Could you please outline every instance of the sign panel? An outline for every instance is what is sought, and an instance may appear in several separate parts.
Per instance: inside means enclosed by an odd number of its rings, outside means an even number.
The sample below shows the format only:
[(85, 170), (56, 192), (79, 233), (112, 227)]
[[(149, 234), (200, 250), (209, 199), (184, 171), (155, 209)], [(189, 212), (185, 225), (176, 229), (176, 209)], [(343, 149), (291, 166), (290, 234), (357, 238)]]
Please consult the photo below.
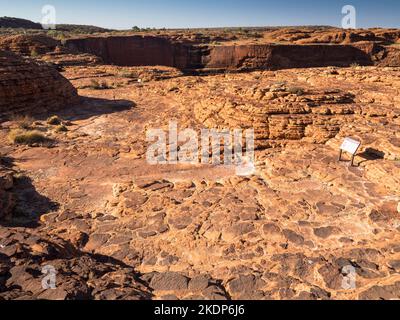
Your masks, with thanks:
[(346, 138), (343, 143), (340, 149), (343, 151), (350, 153), (351, 155), (355, 155), (357, 152), (361, 144), (361, 143), (357, 141), (350, 138)]

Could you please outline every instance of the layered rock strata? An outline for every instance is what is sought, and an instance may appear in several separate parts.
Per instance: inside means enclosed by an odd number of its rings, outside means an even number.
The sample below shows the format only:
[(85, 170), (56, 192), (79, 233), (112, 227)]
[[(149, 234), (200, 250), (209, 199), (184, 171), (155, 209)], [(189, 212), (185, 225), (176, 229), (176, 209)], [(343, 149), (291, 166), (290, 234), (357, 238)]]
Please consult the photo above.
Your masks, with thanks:
[[(266, 69), (271, 70), (290, 68), (335, 66), (348, 66), (352, 64), (371, 65), (385, 58), (387, 54), (385, 47), (375, 46), (374, 42), (360, 43), (352, 45), (310, 44), (306, 45), (286, 44), (243, 44), (209, 45), (203, 44), (199, 45), (188, 42), (174, 41), (166, 37), (144, 36), (112, 36), (108, 37), (98, 37), (71, 39), (66, 41), (66, 46), (70, 49), (91, 54), (101, 57), (105, 63), (124, 66), (161, 65), (187, 70), (248, 70)], [(377, 58), (376, 53), (381, 53), (381, 57)]]
[(61, 75), (55, 68), (44, 63), (37, 62), (28, 59), (24, 59), (17, 55), (6, 51), (0, 51), (0, 113), (15, 113), (24, 111), (33, 113), (48, 110), (54, 110), (77, 101), (77, 92), (70, 82)]

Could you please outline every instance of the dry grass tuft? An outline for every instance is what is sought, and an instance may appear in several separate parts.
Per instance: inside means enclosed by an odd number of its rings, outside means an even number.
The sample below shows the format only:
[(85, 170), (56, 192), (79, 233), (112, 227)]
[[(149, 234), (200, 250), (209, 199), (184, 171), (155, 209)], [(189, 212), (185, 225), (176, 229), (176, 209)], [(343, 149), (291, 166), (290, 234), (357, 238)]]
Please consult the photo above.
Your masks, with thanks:
[(10, 131), (10, 132), (8, 136), (9, 140), (13, 143), (19, 145), (26, 145), (43, 144), (49, 141), (49, 140), (45, 135), (40, 132), (36, 131), (29, 131), (18, 129)]
[(63, 124), (62, 124), (60, 125), (59, 125), (55, 128), (55, 132), (59, 133), (64, 132), (68, 132), (68, 128)]
[(297, 95), (300, 96), (304, 95), (305, 91), (303, 88), (297, 87), (289, 87), (287, 91), (291, 94)]
[(32, 117), (25, 115), (24, 116), (20, 115), (14, 115), (11, 120), (17, 124), (18, 128), (27, 130), (31, 129), (35, 121)]
[(52, 125), (60, 125), (61, 123), (61, 119), (57, 116), (53, 116), (47, 119), (47, 124)]
[(92, 79), (90, 83), (90, 85), (84, 87), (84, 88), (88, 88), (96, 90), (101, 90), (112, 89), (113, 87), (111, 86), (104, 80), (100, 82), (94, 79)]

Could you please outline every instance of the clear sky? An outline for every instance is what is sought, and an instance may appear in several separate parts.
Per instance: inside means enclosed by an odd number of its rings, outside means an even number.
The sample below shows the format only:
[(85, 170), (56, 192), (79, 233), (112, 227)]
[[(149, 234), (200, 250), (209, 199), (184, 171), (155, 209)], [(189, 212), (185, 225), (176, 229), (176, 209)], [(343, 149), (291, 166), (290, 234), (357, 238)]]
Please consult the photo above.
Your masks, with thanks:
[(117, 29), (128, 29), (136, 25), (140, 27), (175, 28), (204, 27), (301, 25), (325, 25), (340, 26), (342, 17), (341, 8), (348, 4), (353, 5), (357, 10), (357, 27), (363, 28), (372, 27), (400, 27), (400, 0), (392, 0), (280, 0), (276, 1), (266, 0), (43, 0), (0, 0), (0, 16), (9, 16), (29, 19), (39, 23), (42, 19), (41, 8), (48, 3), (56, 8), (57, 16), (57, 23), (88, 24)]

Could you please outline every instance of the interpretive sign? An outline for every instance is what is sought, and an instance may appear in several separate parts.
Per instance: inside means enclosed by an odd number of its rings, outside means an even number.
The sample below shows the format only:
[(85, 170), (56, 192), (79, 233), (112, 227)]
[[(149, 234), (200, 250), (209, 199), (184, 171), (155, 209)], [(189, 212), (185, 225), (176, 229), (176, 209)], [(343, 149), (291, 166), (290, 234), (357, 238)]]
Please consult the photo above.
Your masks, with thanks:
[(352, 156), (351, 163), (352, 167), (354, 164), (354, 160), (355, 156), (361, 145), (361, 142), (355, 140), (350, 138), (345, 138), (345, 139), (340, 148), (340, 152), (339, 161), (343, 160), (342, 159), (343, 152), (347, 152), (348, 153)]

